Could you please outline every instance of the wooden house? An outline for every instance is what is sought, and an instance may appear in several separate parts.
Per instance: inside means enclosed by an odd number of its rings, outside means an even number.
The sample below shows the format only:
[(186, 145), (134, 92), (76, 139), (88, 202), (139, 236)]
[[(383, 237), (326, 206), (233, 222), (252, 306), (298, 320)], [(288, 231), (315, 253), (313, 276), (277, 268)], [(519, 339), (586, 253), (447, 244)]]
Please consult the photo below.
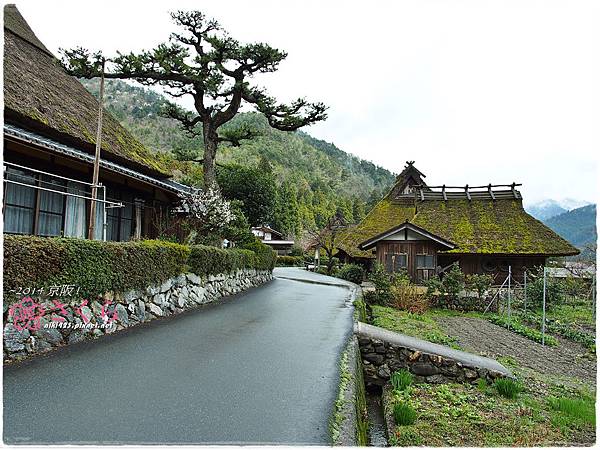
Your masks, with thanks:
[(283, 234), (265, 225), (258, 227), (253, 227), (251, 230), (253, 234), (261, 240), (264, 244), (268, 245), (280, 255), (287, 255), (290, 253), (291, 249), (294, 244), (293, 240), (285, 240)]
[(423, 179), (424, 175), (414, 167), (413, 162), (408, 162), (392, 189), (367, 215), (363, 221), (340, 232), (337, 242), (338, 256), (343, 261), (361, 263), (370, 267), (375, 261), (383, 264), (388, 271), (406, 270), (414, 281), (421, 282), (444, 272), (457, 261), (465, 274), (486, 273), (493, 275), (497, 282), (502, 282), (510, 269), (517, 280), (522, 279), (524, 269), (544, 264), (548, 257), (574, 255), (580, 253), (577, 249), (542, 223), (525, 212), (522, 203), (522, 197), (515, 184), (479, 186), (471, 187), (427, 186)]
[[(77, 79), (68, 75), (55, 57), (37, 37), (14, 5), (5, 5), (4, 10), (4, 183), (3, 209), (5, 233), (57, 236), (87, 237), (90, 208), (91, 187), (99, 109), (98, 102)], [(104, 111), (98, 195), (94, 239), (123, 241), (144, 236), (155, 237), (158, 233), (158, 223), (171, 205), (178, 201), (178, 193), (187, 191), (187, 187), (171, 180), (166, 159), (148, 150), (128, 132), (108, 112)]]

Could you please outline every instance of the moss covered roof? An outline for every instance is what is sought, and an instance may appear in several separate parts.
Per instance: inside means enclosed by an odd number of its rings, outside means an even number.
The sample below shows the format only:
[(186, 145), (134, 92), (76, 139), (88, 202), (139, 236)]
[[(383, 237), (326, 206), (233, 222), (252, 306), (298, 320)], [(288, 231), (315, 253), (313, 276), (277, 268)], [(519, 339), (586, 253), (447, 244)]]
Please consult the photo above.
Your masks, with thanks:
[[(98, 102), (75, 78), (68, 75), (57, 60), (39, 40), (14, 5), (5, 5), (4, 10), (4, 86), (5, 120), (31, 129), (49, 137), (58, 138), (68, 144), (76, 145), (84, 150), (93, 153), (95, 144), (98, 114)], [(102, 158), (110, 159), (151, 175), (165, 177), (169, 175), (168, 169), (162, 158), (146, 148), (126, 130), (105, 110), (103, 119)]]
[(515, 254), (523, 254), (552, 256), (577, 254), (578, 250), (545, 225), (525, 212), (520, 199), (477, 200), (455, 199), (444, 201), (434, 201), (426, 200), (411, 204), (405, 200), (396, 200), (389, 194), (375, 206), (360, 224), (340, 232), (337, 247), (353, 257), (373, 258), (373, 250), (362, 251), (357, 247), (360, 243), (407, 221), (431, 233), (455, 244), (455, 248), (446, 253)]

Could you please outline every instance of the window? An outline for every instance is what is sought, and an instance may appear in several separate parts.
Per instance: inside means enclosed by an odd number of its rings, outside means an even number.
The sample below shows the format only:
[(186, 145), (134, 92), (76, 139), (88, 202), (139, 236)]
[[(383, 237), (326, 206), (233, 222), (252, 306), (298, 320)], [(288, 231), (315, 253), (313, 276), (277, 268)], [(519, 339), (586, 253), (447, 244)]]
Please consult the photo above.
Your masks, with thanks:
[[(60, 193), (39, 189), (39, 213), (37, 234), (41, 236), (58, 236), (62, 235), (65, 200), (65, 195)], [(57, 191), (64, 192), (66, 184), (61, 180), (42, 175), (40, 179), (40, 187)]]
[(111, 200), (118, 202), (121, 201), (125, 206), (121, 208), (117, 207), (111, 207), (107, 208), (107, 240), (118, 241), (127, 241), (131, 239), (133, 232), (133, 196), (130, 194), (121, 194), (109, 189), (108, 194)]
[(397, 272), (407, 268), (408, 264), (408, 254), (399, 254), (387, 253), (386, 256), (386, 269), (391, 272)]
[[(34, 188), (11, 183), (5, 183), (4, 232), (20, 234), (33, 234), (36, 203), (36, 193)], [(36, 179), (34, 175), (27, 171), (9, 167), (6, 170), (6, 178), (23, 184), (36, 185)]]
[(418, 255), (416, 256), (417, 266), (418, 269), (433, 269), (435, 268), (434, 263), (434, 255), (428, 255), (422, 254), (424, 255)]

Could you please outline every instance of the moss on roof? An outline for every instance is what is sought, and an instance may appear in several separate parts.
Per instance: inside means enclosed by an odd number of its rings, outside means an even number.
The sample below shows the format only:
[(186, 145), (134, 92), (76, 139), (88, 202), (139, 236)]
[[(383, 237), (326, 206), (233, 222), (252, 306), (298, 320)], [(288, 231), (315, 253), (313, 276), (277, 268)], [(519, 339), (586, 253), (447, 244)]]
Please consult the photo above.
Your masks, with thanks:
[[(70, 140), (83, 149), (92, 153), (95, 145), (98, 114), (98, 102), (81, 84), (77, 79), (68, 75), (57, 60), (46, 48), (35, 35), (14, 5), (6, 5), (4, 9), (5, 14), (4, 25), (4, 86), (5, 120), (21, 125), (52, 137), (59, 137), (66, 143)], [(165, 177), (169, 175), (167, 164), (163, 157), (151, 152), (118, 123), (106, 110), (103, 118), (102, 157), (116, 161), (152, 175)]]
[(510, 254), (524, 254), (552, 256), (577, 254), (578, 250), (542, 223), (525, 212), (520, 199), (476, 200), (458, 199), (445, 201), (420, 201), (414, 206), (394, 200), (389, 194), (373, 208), (361, 223), (340, 233), (339, 248), (354, 257), (370, 258), (374, 256), (371, 250), (361, 251), (357, 246), (366, 240), (408, 221), (456, 245), (449, 253)]

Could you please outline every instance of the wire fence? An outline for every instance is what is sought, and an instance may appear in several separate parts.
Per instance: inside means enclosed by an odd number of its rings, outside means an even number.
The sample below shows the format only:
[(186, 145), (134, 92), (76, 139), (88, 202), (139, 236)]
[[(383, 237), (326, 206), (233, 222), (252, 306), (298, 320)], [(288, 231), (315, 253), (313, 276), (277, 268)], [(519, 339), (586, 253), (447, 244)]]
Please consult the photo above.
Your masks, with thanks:
[(511, 266), (509, 267), (508, 274), (500, 285), (492, 287), (488, 293), (489, 300), (484, 312), (493, 312), (509, 320), (525, 319), (529, 326), (541, 332), (541, 343), (545, 345), (547, 333), (547, 324), (556, 319), (548, 319), (548, 311), (559, 305), (571, 305), (589, 312), (594, 321), (596, 316), (596, 272), (584, 276), (576, 273), (565, 277), (563, 273), (557, 273), (556, 268), (545, 267), (537, 271), (525, 271), (522, 280), (518, 280), (514, 277)]

